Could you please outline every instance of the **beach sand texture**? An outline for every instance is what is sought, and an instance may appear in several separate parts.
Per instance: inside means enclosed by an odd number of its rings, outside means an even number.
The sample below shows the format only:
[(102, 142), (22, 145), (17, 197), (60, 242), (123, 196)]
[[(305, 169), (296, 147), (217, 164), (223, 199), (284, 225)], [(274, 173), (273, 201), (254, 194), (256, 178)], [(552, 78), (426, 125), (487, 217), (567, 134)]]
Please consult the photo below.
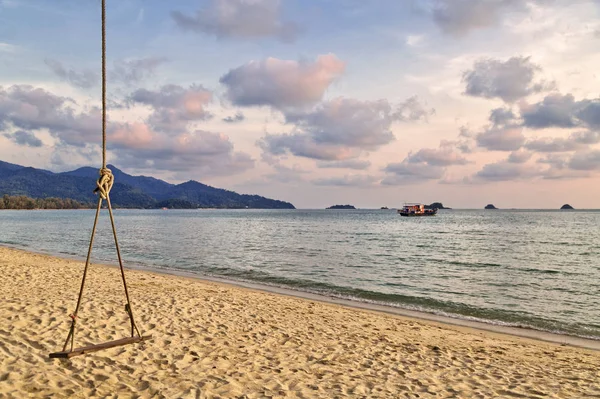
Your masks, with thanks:
[[(220, 284), (141, 271), (127, 271), (128, 282), (137, 321), (143, 333), (154, 335), (148, 342), (111, 349), (67, 360), (49, 359), (47, 354), (61, 349), (78, 293), (84, 263), (0, 247), (0, 398), (36, 397), (193, 398), (448, 398), (600, 398), (600, 353), (593, 351), (444, 325)], [(90, 270), (76, 333), (76, 346), (127, 337), (129, 326), (118, 268), (95, 265)]]

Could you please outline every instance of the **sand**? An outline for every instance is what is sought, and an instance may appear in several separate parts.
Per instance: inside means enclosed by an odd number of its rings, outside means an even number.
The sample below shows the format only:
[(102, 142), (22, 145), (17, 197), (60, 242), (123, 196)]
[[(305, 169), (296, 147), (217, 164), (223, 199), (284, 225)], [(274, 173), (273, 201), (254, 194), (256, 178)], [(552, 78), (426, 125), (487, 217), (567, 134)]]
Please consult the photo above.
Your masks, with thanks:
[[(0, 398), (36, 397), (201, 398), (416, 398), (600, 398), (600, 352), (385, 314), (210, 282), (143, 271), (127, 271), (134, 312), (143, 333), (154, 336), (149, 342), (111, 349), (66, 360), (48, 358), (48, 354), (61, 349), (69, 327), (68, 314), (73, 311), (83, 268), (82, 262), (0, 247)], [(127, 336), (129, 326), (118, 268), (93, 264), (91, 269), (76, 332), (76, 347)]]

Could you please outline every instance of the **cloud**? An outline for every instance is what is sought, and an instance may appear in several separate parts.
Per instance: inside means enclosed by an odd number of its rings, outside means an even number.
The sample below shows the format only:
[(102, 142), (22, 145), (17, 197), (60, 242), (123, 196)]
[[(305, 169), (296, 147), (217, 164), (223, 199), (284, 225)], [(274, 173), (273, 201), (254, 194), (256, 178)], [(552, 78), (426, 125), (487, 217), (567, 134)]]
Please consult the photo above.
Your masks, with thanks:
[(21, 130), (11, 133), (5, 133), (4, 136), (13, 141), (19, 145), (31, 147), (39, 147), (43, 146), (42, 141), (36, 137), (33, 133)]
[(283, 20), (281, 16), (281, 0), (211, 0), (210, 4), (206, 7), (197, 11), (194, 16), (189, 16), (177, 11), (171, 13), (172, 18), (181, 29), (214, 36), (220, 39), (227, 38), (254, 39), (258, 38), (273, 37), (285, 42), (293, 42), (299, 32), (298, 26), (293, 22)]
[(360, 188), (372, 187), (378, 179), (372, 176), (366, 175), (346, 175), (342, 177), (321, 178), (313, 180), (312, 183), (319, 186), (326, 186), (349, 187), (362, 187)]
[(315, 62), (303, 62), (270, 58), (260, 61), (253, 61), (231, 70), (220, 78), (220, 83), (226, 86), (226, 97), (234, 104), (240, 106), (270, 106), (280, 109), (290, 107), (310, 106), (321, 100), (326, 90), (343, 72), (345, 68), (345, 63), (332, 54), (318, 56)]
[(502, 108), (492, 109), (490, 113), (489, 119), (492, 123), (481, 132), (475, 136), (475, 140), (478, 146), (493, 151), (514, 151), (519, 149), (525, 141), (525, 137), (522, 133), (523, 129), (518, 121), (510, 109)]
[(403, 162), (390, 164), (383, 169), (388, 175), (380, 183), (384, 185), (399, 185), (423, 182), (429, 180), (437, 180), (443, 177), (445, 170), (443, 167), (431, 165), (426, 163), (413, 163), (409, 162), (405, 159)]
[(310, 172), (295, 165), (290, 168), (277, 162), (272, 165), (276, 173), (274, 173), (265, 175), (264, 178), (268, 181), (270, 181), (287, 184), (288, 183), (295, 183), (304, 181), (303, 175), (305, 175)]
[[(110, 81), (116, 81), (121, 82), (129, 86), (140, 82), (147, 77), (152, 76), (157, 67), (168, 60), (163, 57), (150, 57), (146, 58), (127, 60), (123, 60), (115, 62), (113, 69), (108, 72)], [(97, 72), (87, 69), (79, 71), (72, 69), (68, 69), (59, 61), (52, 59), (45, 59), (45, 63), (60, 79), (69, 83), (78, 88), (87, 89), (91, 88), (99, 84), (100, 80), (100, 76)]]
[(86, 112), (77, 112), (67, 105), (75, 104), (72, 99), (55, 95), (43, 89), (25, 85), (14, 85), (7, 89), (0, 86), (0, 131), (5, 130), (11, 127), (24, 131), (48, 130), (51, 135), (59, 139), (62, 143), (79, 147), (84, 147), (91, 143), (97, 143), (99, 139), (99, 128), (101, 124), (101, 114), (99, 108), (92, 108)]
[(472, 30), (484, 28), (495, 24), (498, 20), (501, 9), (510, 3), (510, 1), (504, 0), (488, 0), (484, 1), (478, 0), (440, 0), (432, 10), (432, 16), (434, 21), (443, 32), (455, 36), (463, 36)]
[(525, 103), (521, 104), (521, 113), (523, 120), (523, 124), (528, 127), (540, 129), (550, 127), (570, 128), (578, 125), (574, 118), (574, 114), (577, 107), (574, 97), (570, 94), (564, 95), (556, 94), (552, 94), (545, 97), (541, 102), (531, 105)]
[[(426, 113), (414, 111), (416, 104), (414, 99), (409, 99), (395, 108), (387, 100), (365, 101), (339, 97), (329, 101), (324, 102), (307, 112), (292, 112), (286, 113), (286, 124), (294, 124), (294, 133), (274, 135), (268, 134), (257, 143), (267, 153), (280, 156), (289, 152), (295, 155), (319, 160), (338, 161), (359, 157), (362, 151), (372, 151), (395, 140), (391, 127), (392, 123), (399, 121), (415, 121), (425, 119)], [(408, 107), (411, 111), (405, 112)]]
[[(172, 130), (164, 131), (155, 130), (153, 125), (146, 123), (122, 123), (109, 121), (107, 125), (107, 142), (109, 151), (117, 158), (120, 166), (141, 169), (166, 170), (178, 172), (193, 172), (202, 176), (228, 175), (242, 172), (254, 166), (254, 160), (246, 153), (234, 151), (233, 145), (226, 135), (198, 130), (190, 132), (186, 131), (176, 132)], [(16, 128), (24, 131), (10, 134), (10, 139), (37, 145), (33, 131), (47, 130), (57, 141), (54, 149), (59, 149), (65, 154), (77, 153), (86, 158), (96, 152), (100, 141), (101, 113), (99, 109), (94, 107), (86, 111), (77, 112), (69, 106), (76, 106), (75, 102), (68, 98), (58, 96), (39, 88), (15, 85), (7, 89), (0, 87), (0, 131)], [(192, 113), (187, 117), (198, 117), (201, 113), (196, 105), (196, 90), (192, 90), (192, 96), (169, 95), (164, 96), (159, 92), (142, 92), (139, 99), (159, 110), (166, 109)], [(61, 157), (59, 153), (54, 160), (59, 163)], [(152, 114), (148, 120), (153, 120)]]
[(522, 128), (518, 126), (512, 126), (502, 127), (492, 126), (492, 127), (477, 135), (476, 138), (477, 144), (482, 147), (492, 151), (515, 151), (522, 147), (525, 141), (525, 138), (522, 132)]
[(345, 169), (364, 170), (368, 169), (371, 165), (370, 161), (365, 160), (349, 159), (351, 160), (340, 161), (318, 162), (317, 165), (318, 168), (334, 168)]
[(586, 171), (596, 171), (600, 170), (600, 150), (588, 150), (584, 151), (579, 151), (575, 153), (568, 163), (568, 167), (573, 170)]
[(564, 154), (549, 154), (545, 157), (538, 159), (536, 163), (549, 165), (549, 167), (543, 171), (542, 176), (545, 179), (555, 180), (562, 179), (569, 179), (585, 177), (589, 177), (589, 171), (583, 170), (573, 170), (569, 168), (569, 161), (573, 157), (563, 153)]
[(265, 153), (277, 156), (285, 155), (288, 151), (295, 156), (303, 157), (320, 160), (334, 161), (335, 160), (344, 160), (360, 156), (360, 150), (339, 145), (331, 145), (317, 144), (308, 134), (268, 134), (259, 140), (257, 144)]
[(529, 178), (540, 174), (535, 170), (531, 167), (523, 163), (513, 163), (505, 160), (485, 165), (480, 171), (476, 173), (475, 178), (486, 181), (510, 181)]
[(401, 185), (421, 182), (427, 180), (437, 180), (444, 177), (447, 167), (455, 165), (464, 165), (470, 162), (458, 152), (455, 147), (443, 143), (438, 149), (425, 148), (420, 150), (415, 153), (409, 153), (402, 162), (389, 164), (383, 169), (388, 175), (380, 182), (384, 185)]
[(168, 61), (168, 59), (164, 57), (150, 57), (146, 58), (125, 60), (121, 60), (114, 63), (114, 67), (109, 76), (110, 76), (111, 81), (118, 81), (130, 86), (138, 83), (148, 77), (152, 76), (158, 66)]
[(242, 172), (254, 166), (254, 160), (247, 154), (240, 152), (234, 152), (233, 145), (227, 136), (222, 134), (198, 130), (191, 132), (186, 132), (175, 135), (167, 135), (154, 131), (151, 126), (143, 123), (112, 124), (108, 139), (109, 150), (113, 151), (119, 160), (119, 165), (139, 169), (154, 169), (181, 172), (192, 171), (203, 176), (229, 175)]
[(540, 102), (533, 104), (522, 103), (520, 107), (524, 125), (531, 128), (540, 129), (552, 127), (563, 128), (569, 128), (582, 126), (591, 129), (600, 129), (600, 98), (575, 101), (573, 94), (560, 95), (562, 94), (552, 94), (547, 96)]
[(50, 59), (45, 59), (45, 63), (61, 80), (66, 81), (76, 87), (84, 89), (88, 89), (95, 86), (99, 83), (99, 74), (93, 71), (89, 70), (76, 71), (72, 69), (68, 69), (63, 66), (63, 64), (56, 60)]
[(212, 100), (212, 92), (206, 89), (201, 86), (193, 85), (186, 89), (177, 85), (170, 84), (163, 86), (157, 91), (152, 91), (145, 89), (138, 89), (129, 96), (130, 103), (138, 103), (147, 105), (153, 108), (153, 112), (149, 118), (149, 122), (154, 129), (167, 132), (181, 132), (186, 130), (190, 122), (204, 120), (210, 118), (211, 114), (205, 108)]
[(530, 152), (524, 150), (521, 150), (517, 151), (513, 151), (509, 156), (507, 160), (507, 162), (512, 163), (521, 164), (525, 163), (530, 160), (533, 154)]
[(227, 123), (235, 123), (243, 121), (245, 118), (245, 117), (242, 112), (236, 112), (236, 114), (232, 116), (228, 116), (226, 117), (221, 120)]
[(463, 165), (469, 163), (467, 159), (449, 147), (442, 147), (438, 149), (422, 149), (413, 154), (409, 154), (406, 160), (410, 163), (426, 163), (432, 166), (440, 166)]
[(510, 108), (495, 108), (490, 113), (489, 120), (495, 125), (505, 125), (513, 122), (517, 119), (513, 112)]
[(488, 98), (499, 98), (508, 103), (514, 102), (531, 94), (542, 92), (553, 88), (555, 85), (543, 81), (534, 83), (534, 79), (537, 72), (541, 71), (540, 67), (530, 61), (530, 57), (512, 57), (506, 61), (502, 61), (494, 59), (483, 59), (474, 63), (473, 69), (463, 73), (463, 80), (466, 84), (465, 94), (470, 96)]

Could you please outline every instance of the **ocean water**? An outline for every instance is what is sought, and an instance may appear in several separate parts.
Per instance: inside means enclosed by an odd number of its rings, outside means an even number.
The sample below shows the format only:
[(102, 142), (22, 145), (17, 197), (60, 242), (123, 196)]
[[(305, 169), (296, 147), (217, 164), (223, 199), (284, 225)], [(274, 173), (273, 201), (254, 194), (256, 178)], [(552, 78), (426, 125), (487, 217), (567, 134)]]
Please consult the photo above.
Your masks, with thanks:
[[(193, 272), (201, 276), (215, 276), (232, 280), (240, 280), (421, 311), (503, 325), (516, 326), (600, 339), (600, 211), (442, 210), (433, 218), (402, 218), (393, 210), (116, 210), (115, 214), (120, 243), (125, 263)], [(94, 210), (68, 211), (0, 211), (0, 244), (56, 254), (85, 256), (94, 215)], [(116, 262), (108, 215), (103, 211), (92, 258), (94, 262)]]

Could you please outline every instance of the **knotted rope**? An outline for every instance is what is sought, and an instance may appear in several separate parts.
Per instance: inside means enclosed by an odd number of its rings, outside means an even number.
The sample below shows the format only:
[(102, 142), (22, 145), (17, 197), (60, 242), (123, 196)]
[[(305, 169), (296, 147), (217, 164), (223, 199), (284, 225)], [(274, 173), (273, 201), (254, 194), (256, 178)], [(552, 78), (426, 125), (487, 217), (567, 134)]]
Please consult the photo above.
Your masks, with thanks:
[(76, 307), (74, 312), (68, 316), (71, 318), (71, 327), (63, 347), (64, 352), (70, 340), (71, 351), (73, 351), (74, 341), (74, 335), (77, 315), (80, 307), (85, 283), (90, 260), (99, 215), (103, 200), (106, 200), (110, 218), (124, 289), (127, 302), (125, 306), (125, 310), (129, 316), (131, 327), (131, 336), (133, 337), (135, 331), (139, 337), (142, 337), (135, 323), (125, 277), (124, 268), (119, 247), (110, 198), (109, 194), (114, 183), (114, 177), (111, 170), (106, 166), (106, 60), (106, 23), (105, 0), (102, 0), (102, 166), (99, 172), (100, 176), (96, 183), (96, 188), (93, 192), (99, 194), (98, 202), (85, 265), (80, 290)]
[(111, 170), (105, 167), (99, 169), (100, 177), (96, 183), (97, 187), (94, 191), (94, 193), (98, 193), (102, 199), (108, 199), (109, 193), (114, 183), (114, 177)]

